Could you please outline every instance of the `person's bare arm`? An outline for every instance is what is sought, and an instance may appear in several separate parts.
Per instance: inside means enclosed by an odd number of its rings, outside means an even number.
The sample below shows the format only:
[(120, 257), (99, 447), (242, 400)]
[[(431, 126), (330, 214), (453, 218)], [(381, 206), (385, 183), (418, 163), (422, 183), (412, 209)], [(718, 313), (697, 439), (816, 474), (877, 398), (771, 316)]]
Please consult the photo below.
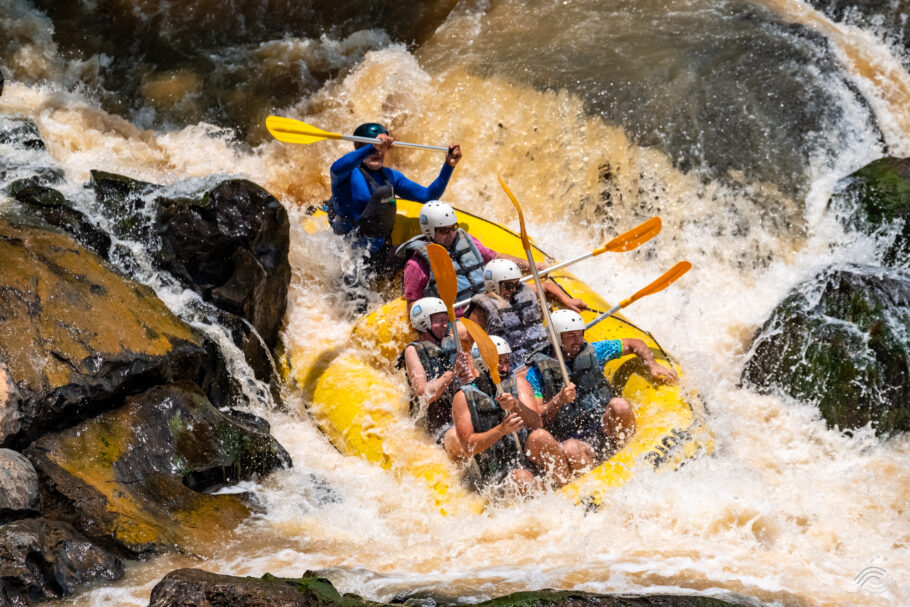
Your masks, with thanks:
[(676, 383), (679, 379), (676, 373), (672, 370), (657, 363), (652, 353), (644, 341), (636, 338), (624, 338), (621, 340), (622, 346), (622, 355), (634, 354), (643, 360), (648, 367), (651, 374), (655, 379), (669, 383)]
[(572, 298), (569, 294), (553, 281), (548, 279), (541, 282), (546, 295), (555, 300), (565, 308), (578, 312), (588, 309), (587, 305), (580, 299), (576, 298)]
[(466, 399), (463, 392), (458, 392), (454, 398), (452, 410), (457, 435), (465, 455), (470, 456), (484, 452), (505, 436), (521, 429), (523, 425), (521, 417), (515, 413), (508, 413), (501, 423), (486, 432), (478, 433), (474, 429)]
[(427, 381), (425, 369), (421, 363), (416, 350), (413, 346), (408, 346), (405, 351), (405, 365), (411, 385), (418, 398), (425, 398), (428, 403), (432, 403), (442, 396), (448, 386), (456, 377), (455, 371), (451, 369), (447, 370), (438, 378)]
[(542, 427), (543, 423), (537, 410), (527, 406), (519, 400), (507, 392), (496, 397), (496, 401), (503, 410), (512, 413), (517, 413), (526, 428), (532, 430)]

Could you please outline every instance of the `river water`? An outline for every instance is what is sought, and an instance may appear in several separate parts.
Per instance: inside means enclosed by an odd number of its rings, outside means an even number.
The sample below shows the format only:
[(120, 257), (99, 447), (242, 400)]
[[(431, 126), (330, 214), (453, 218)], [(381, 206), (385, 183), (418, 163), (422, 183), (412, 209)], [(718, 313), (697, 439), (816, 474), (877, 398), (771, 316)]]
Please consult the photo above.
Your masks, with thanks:
[[(308, 419), (302, 397), (289, 386), (288, 411), (282, 414), (253, 385), (251, 409), (267, 418), (296, 466), (240, 488), (254, 493), (263, 510), (207, 554), (168, 556), (129, 566), (124, 580), (71, 597), (71, 605), (145, 605), (153, 584), (172, 568), (189, 565), (229, 574), (297, 576), (315, 569), (346, 591), (384, 602), (407, 590), (479, 600), (515, 591), (551, 587), (607, 593), (730, 593), (771, 605), (910, 605), (910, 436), (881, 441), (867, 428), (848, 435), (825, 426), (812, 404), (758, 394), (738, 384), (753, 334), (788, 291), (830, 263), (877, 263), (877, 242), (845, 232), (825, 206), (837, 180), (882, 155), (910, 156), (910, 63), (895, 33), (873, 21), (835, 22), (799, 0), (622, 0), (469, 0), (433, 2), (411, 15), (393, 2), (338, 3), (342, 21), (331, 20), (327, 2), (280, 8), (276, 2), (196, 1), (170, 15), (170, 3), (112, 1), (104, 8), (115, 27), (139, 27), (146, 38), (119, 55), (102, 34), (92, 38), (91, 2), (65, 10), (50, 3), (0, 0), (0, 66), (6, 78), (0, 112), (29, 115), (37, 122), (51, 158), (66, 171), (65, 193), (93, 213), (93, 203), (81, 186), (95, 168), (186, 189), (230, 174), (251, 178), (281, 199), (291, 213), (293, 274), (283, 341), (290, 348), (345, 340), (351, 327), (333, 294), (345, 260), (330, 236), (305, 233), (302, 209), (328, 197), (328, 166), (349, 144), (285, 145), (269, 139), (261, 127), (264, 116), (275, 112), (343, 133), (367, 119), (387, 123), (400, 140), (442, 144), (459, 140), (465, 152), (445, 197), (458, 206), (516, 227), (511, 206), (495, 181), (500, 173), (523, 203), (530, 233), (541, 247), (560, 260), (575, 256), (655, 214), (663, 218), (663, 233), (636, 252), (587, 260), (573, 270), (609, 300), (621, 300), (683, 258), (695, 268), (669, 290), (636, 303), (626, 313), (677, 358), (707, 406), (717, 452), (666, 475), (643, 472), (610, 495), (599, 512), (587, 512), (552, 494), (478, 515), (441, 516), (422, 487), (336, 451)], [(390, 163), (421, 183), (433, 179), (442, 160), (434, 153), (395, 150)], [(175, 311), (192, 320), (192, 297), (149, 271), (144, 276)], [(203, 53), (191, 54), (192, 40), (208, 45)], [(127, 243), (141, 260), (142, 243)]]

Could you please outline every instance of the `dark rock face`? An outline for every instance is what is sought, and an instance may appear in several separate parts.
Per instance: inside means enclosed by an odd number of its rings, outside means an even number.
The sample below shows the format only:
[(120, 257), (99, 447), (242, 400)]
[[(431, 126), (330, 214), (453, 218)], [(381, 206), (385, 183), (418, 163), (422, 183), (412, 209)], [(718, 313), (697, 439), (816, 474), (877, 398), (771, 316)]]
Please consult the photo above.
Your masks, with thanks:
[(77, 532), (69, 525), (63, 522), (43, 519), (26, 519), (0, 526), (0, 605), (23, 606), (35, 601), (59, 598), (98, 582), (117, 580), (123, 576), (124, 568), (120, 560)]
[(828, 206), (836, 211), (847, 228), (861, 231), (868, 234), (881, 234), (890, 242), (885, 251), (883, 260), (886, 265), (898, 267), (910, 268), (910, 159), (900, 159), (887, 157), (872, 162), (840, 182)]
[(91, 184), (100, 203), (108, 209), (121, 236), (150, 243), (156, 250), (156, 264), (223, 310), (247, 319), (260, 334), (270, 349), (275, 346), (286, 306), (290, 267), (287, 257), (289, 245), (289, 222), (286, 211), (277, 199), (252, 182), (241, 180), (226, 181), (193, 197), (175, 198), (166, 196), (158, 186), (98, 171), (92, 173)]
[(38, 494), (38, 477), (30, 462), (22, 455), (14, 451), (6, 449), (0, 449), (0, 523), (10, 512), (25, 511), (32, 509)]
[(157, 233), (162, 243), (160, 258), (164, 267), (188, 283), (219, 307), (249, 320), (270, 347), (274, 347), (285, 310), (290, 271), (288, 259), (289, 239), (289, 223), (287, 212), (277, 199), (252, 182), (241, 180), (225, 181), (197, 200), (159, 199)]
[[(226, 576), (195, 569), (180, 569), (169, 573), (153, 589), (148, 607), (233, 607), (237, 605), (248, 607), (300, 607), (307, 606), (365, 607), (381, 605), (352, 594), (341, 595), (329, 581), (307, 571), (301, 579), (278, 578), (266, 573), (261, 579)], [(733, 603), (705, 597), (691, 596), (645, 596), (625, 597), (596, 595), (582, 592), (542, 590), (515, 594), (476, 604), (486, 607), (732, 607)], [(441, 604), (459, 604), (454, 598)]]
[(42, 184), (38, 177), (14, 181), (7, 189), (8, 193), (25, 207), (33, 215), (43, 220), (50, 225), (62, 229), (102, 258), (107, 259), (111, 243), (110, 237), (93, 223), (80, 211), (74, 208), (59, 191)]
[(39, 471), (49, 492), (41, 496), (44, 504), (56, 504), (57, 516), (72, 515), (85, 534), (138, 556), (176, 549), (188, 551), (223, 540), (225, 534), (247, 517), (250, 511), (240, 495), (207, 495), (201, 491), (266, 474), (277, 468), (290, 466), (290, 457), (272, 437), (250, 424), (220, 413), (192, 383), (160, 386), (126, 400), (126, 405), (57, 434), (47, 435), (34, 442), (25, 452)]
[(0, 303), (0, 367), (4, 367), (17, 402), (15, 419), (2, 420), (6, 430), (0, 437), (0, 446), (22, 446), (45, 432), (64, 428), (117, 405), (124, 395), (155, 385), (181, 379), (199, 381), (216, 375), (221, 362), (197, 333), (173, 315), (149, 288), (116, 275), (103, 261), (66, 235), (0, 219)]
[(753, 353), (744, 368), (742, 379), (765, 394), (779, 389), (802, 401), (816, 403), (830, 427), (856, 428), (872, 422), (879, 434), (910, 430), (910, 293), (910, 272), (866, 267), (828, 269), (798, 288), (779, 304), (755, 338)]

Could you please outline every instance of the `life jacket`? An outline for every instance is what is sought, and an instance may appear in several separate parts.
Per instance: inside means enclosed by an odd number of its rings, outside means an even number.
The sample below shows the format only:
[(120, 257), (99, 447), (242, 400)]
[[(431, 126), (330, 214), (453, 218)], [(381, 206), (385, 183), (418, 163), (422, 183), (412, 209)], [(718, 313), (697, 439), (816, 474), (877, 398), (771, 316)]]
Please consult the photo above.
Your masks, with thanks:
[(542, 316), (538, 300), (533, 290), (524, 284), (502, 308), (502, 302), (485, 292), (473, 297), (471, 301), (483, 310), (487, 319), (486, 333), (501, 337), (512, 347), (512, 356), (511, 360), (513, 368), (518, 368), (526, 363), (531, 353), (545, 346), (548, 341), (547, 333), (543, 325)]
[[(440, 345), (426, 339), (412, 342), (407, 346), (414, 346), (426, 375), (426, 381), (435, 380), (452, 367), (455, 352), (454, 343), (451, 337), (447, 336)], [(458, 381), (453, 381), (445, 389), (442, 395), (427, 406), (426, 420), (427, 430), (433, 435), (446, 425), (452, 423), (452, 403), (455, 395), (460, 388)], [(411, 384), (410, 414), (414, 415), (419, 411), (420, 403)], [(403, 351), (396, 362), (398, 368), (405, 367)], [(410, 386), (410, 377), (408, 381)]]
[(396, 220), (397, 204), (393, 188), (386, 175), (386, 183), (381, 185), (360, 165), (358, 169), (368, 184), (371, 193), (370, 198), (354, 227), (359, 236), (370, 238), (386, 238), (390, 236)]
[[(562, 441), (572, 438), (584, 440), (590, 436), (599, 441), (602, 437), (602, 418), (607, 405), (613, 396), (613, 391), (603, 372), (603, 366), (599, 364), (593, 346), (587, 343), (571, 363), (566, 363), (570, 381), (576, 385), (576, 400), (562, 406), (545, 428), (558, 440)], [(557, 394), (564, 384), (558, 361), (550, 356), (552, 349), (548, 346), (533, 353), (529, 359), (529, 365), (534, 365), (540, 371), (544, 402), (548, 402)]]
[[(483, 275), (484, 262), (481, 254), (473, 240), (466, 232), (459, 228), (455, 239), (448, 252), (452, 260), (458, 283), (457, 301), (468, 299), (485, 290)], [(396, 252), (397, 256), (408, 258), (413, 254), (420, 255), (429, 265), (429, 260), (426, 250), (430, 242), (425, 236), (421, 235), (409, 240), (401, 245)], [(428, 283), (424, 289), (423, 296), (428, 297), (438, 297), (439, 295), (435, 276), (431, 272)]]
[[(473, 456), (480, 476), (480, 483), (485, 484), (502, 480), (511, 469), (522, 466), (523, 459), (523, 446), (527, 437), (527, 430), (523, 428), (516, 433), (522, 446), (516, 445), (514, 436), (510, 434), (503, 437), (486, 450)], [(473, 385), (462, 386), (462, 391), (466, 399), (475, 433), (482, 433), (490, 430), (499, 424), (507, 414), (493, 397)], [(517, 387), (514, 378), (510, 378), (513, 396), (517, 397)], [(505, 382), (501, 385), (505, 388)]]

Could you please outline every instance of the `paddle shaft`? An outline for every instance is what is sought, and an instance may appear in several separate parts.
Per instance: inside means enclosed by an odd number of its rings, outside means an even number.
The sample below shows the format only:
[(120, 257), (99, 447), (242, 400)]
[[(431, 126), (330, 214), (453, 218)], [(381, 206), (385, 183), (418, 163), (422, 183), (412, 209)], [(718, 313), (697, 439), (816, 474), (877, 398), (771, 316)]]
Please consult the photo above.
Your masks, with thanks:
[[(539, 273), (539, 277), (545, 277), (551, 272), (599, 254), (600, 250), (594, 250), (580, 256), (548, 268)], [(457, 309), (467, 305), (471, 302), (470, 298), (456, 302), (453, 307)], [(533, 274), (529, 274), (520, 278), (519, 282), (525, 283), (534, 279)]]
[(585, 325), (585, 330), (592, 328), (592, 327), (610, 316), (621, 309), (623, 305), (619, 304), (621, 305), (616, 305), (608, 311), (603, 313), (594, 319), (589, 322)]
[(556, 333), (552, 323), (545, 295), (532, 253), (530, 248), (526, 248), (525, 251), (535, 284), (542, 313), (546, 322), (551, 343), (560, 367), (565, 386), (568, 386), (570, 382), (566, 367), (559, 337)]
[[(435, 151), (448, 152), (449, 147), (435, 146), (397, 141), (393, 141), (393, 147), (403, 147), (419, 149), (423, 149)], [(339, 138), (346, 141), (374, 144), (375, 143), (381, 143), (380, 139), (374, 138), (350, 135), (341, 135)]]

